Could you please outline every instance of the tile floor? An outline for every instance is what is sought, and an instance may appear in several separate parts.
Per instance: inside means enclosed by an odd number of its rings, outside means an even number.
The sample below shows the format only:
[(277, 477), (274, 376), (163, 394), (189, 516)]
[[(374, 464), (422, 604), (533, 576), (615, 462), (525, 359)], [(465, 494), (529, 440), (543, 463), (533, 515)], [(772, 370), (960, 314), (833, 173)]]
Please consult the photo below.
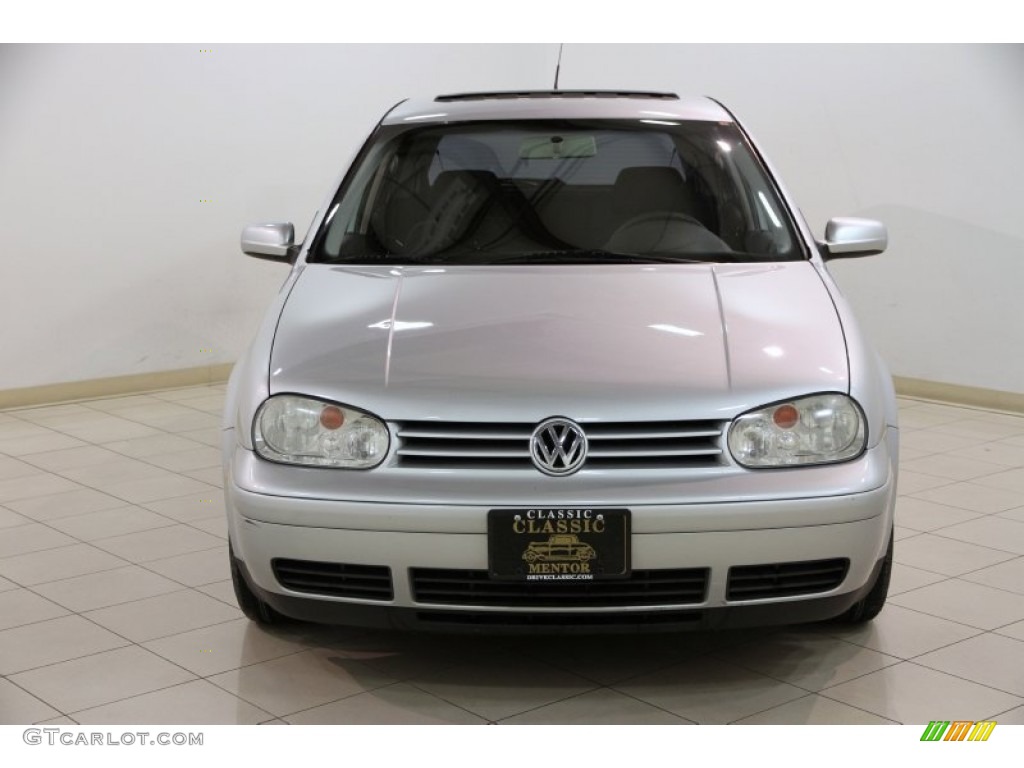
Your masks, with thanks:
[(827, 625), (713, 634), (587, 638), (553, 644), (542, 638), (448, 638), (294, 624), (267, 632), (244, 619), (235, 605), (229, 580), (217, 444), (222, 385), (0, 412), (0, 723), (73, 723), (89, 724), (342, 723), (921, 723), (937, 718), (1024, 723), (1024, 417), (903, 399), (903, 450), (894, 577), (889, 604), (873, 625), (853, 629)]

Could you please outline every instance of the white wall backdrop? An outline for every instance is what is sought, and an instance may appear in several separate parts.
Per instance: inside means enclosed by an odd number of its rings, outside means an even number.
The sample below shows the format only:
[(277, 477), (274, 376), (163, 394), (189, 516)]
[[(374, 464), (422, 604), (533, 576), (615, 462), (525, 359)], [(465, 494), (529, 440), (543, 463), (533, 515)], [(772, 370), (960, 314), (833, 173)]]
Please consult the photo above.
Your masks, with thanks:
[(300, 239), (335, 178), (388, 107), (411, 95), (500, 88), (550, 87), (558, 45), (527, 46), (213, 45), (210, 54), (186, 45), (0, 46), (0, 52), (0, 327), (0, 390), (233, 362), (247, 343), (288, 268), (242, 256), (238, 243), (242, 226), (258, 220), (293, 220)]
[[(0, 318), (3, 330), (0, 390), (62, 382), (231, 362), (239, 355), (284, 274), (284, 267), (243, 257), (238, 249), (238, 231), (250, 220), (290, 219), (302, 234), (334, 178), (385, 109), (405, 96), (474, 89), (549, 88), (557, 55), (557, 45), (395, 46), (215, 46), (209, 54), (194, 46), (4, 46), (0, 48)], [(891, 250), (883, 256), (833, 265), (833, 271), (897, 375), (1024, 393), (1024, 317), (1019, 296), (1024, 277), (1024, 46), (849, 46), (567, 45), (562, 60), (561, 87), (666, 89), (717, 96), (733, 109), (760, 141), (819, 234), (830, 215), (874, 215), (890, 225)]]

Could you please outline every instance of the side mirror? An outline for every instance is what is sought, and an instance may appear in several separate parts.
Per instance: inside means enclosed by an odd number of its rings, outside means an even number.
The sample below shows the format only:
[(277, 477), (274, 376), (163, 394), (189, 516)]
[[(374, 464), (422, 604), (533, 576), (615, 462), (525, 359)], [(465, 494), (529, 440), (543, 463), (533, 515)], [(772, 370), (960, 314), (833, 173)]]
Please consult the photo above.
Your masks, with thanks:
[(826, 227), (822, 253), (824, 259), (860, 257), (882, 253), (887, 248), (888, 236), (886, 225), (878, 221), (869, 219), (842, 217), (830, 219)]
[(294, 228), (293, 224), (289, 222), (280, 222), (251, 225), (245, 227), (242, 232), (241, 239), (241, 249), (245, 254), (258, 258), (289, 263), (293, 262), (296, 256)]

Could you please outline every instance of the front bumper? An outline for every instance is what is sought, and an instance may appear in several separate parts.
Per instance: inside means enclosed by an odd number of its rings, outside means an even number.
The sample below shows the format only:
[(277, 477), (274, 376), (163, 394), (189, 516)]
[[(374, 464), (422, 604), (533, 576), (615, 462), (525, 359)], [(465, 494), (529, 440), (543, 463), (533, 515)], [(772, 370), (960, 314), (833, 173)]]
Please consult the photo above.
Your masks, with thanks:
[[(501, 603), (443, 604), (417, 599), (412, 569), (487, 570), (486, 505), (448, 505), (426, 504), (382, 504), (273, 496), (240, 489), (228, 472), (226, 487), (230, 536), (245, 577), (254, 591), (281, 613), (299, 619), (332, 623), (454, 630), (563, 629), (703, 628), (804, 622), (830, 618), (844, 612), (873, 586), (889, 541), (895, 493), (895, 477), (891, 472), (883, 484), (860, 493), (808, 498), (731, 501), (712, 503), (632, 505), (632, 570), (696, 568), (708, 571), (703, 596), (699, 602), (602, 606), (527, 606)], [(272, 566), (275, 559), (374, 566), (389, 569), (392, 590), (386, 599), (363, 599), (297, 591), (282, 586)], [(827, 590), (747, 600), (729, 599), (729, 570), (743, 566), (799, 563), (822, 560), (848, 560), (844, 576)], [(290, 518), (307, 524), (277, 523)], [(310, 519), (331, 523), (309, 526)], [(381, 525), (367, 525), (375, 515)]]
[(883, 567), (883, 560), (878, 560), (867, 583), (855, 591), (823, 597), (796, 599), (783, 602), (764, 601), (713, 607), (698, 607), (604, 611), (519, 611), (437, 608), (426, 606), (410, 607), (326, 600), (270, 592), (255, 585), (243, 564), (239, 566), (251, 590), (278, 612), (290, 618), (312, 622), (397, 630), (488, 633), (527, 633), (550, 632), (583, 634), (644, 631), (718, 630), (823, 621), (840, 616), (871, 590)]

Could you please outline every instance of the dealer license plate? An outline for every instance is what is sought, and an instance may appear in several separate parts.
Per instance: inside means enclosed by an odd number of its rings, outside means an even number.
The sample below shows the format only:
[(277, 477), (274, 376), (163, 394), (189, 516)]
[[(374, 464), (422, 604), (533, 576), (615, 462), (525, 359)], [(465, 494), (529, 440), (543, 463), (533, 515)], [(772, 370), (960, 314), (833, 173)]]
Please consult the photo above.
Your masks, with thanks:
[(492, 509), (488, 515), (489, 574), (494, 579), (540, 582), (587, 581), (628, 577), (630, 570), (630, 510), (624, 509), (567, 508), (533, 508), (529, 509)]

